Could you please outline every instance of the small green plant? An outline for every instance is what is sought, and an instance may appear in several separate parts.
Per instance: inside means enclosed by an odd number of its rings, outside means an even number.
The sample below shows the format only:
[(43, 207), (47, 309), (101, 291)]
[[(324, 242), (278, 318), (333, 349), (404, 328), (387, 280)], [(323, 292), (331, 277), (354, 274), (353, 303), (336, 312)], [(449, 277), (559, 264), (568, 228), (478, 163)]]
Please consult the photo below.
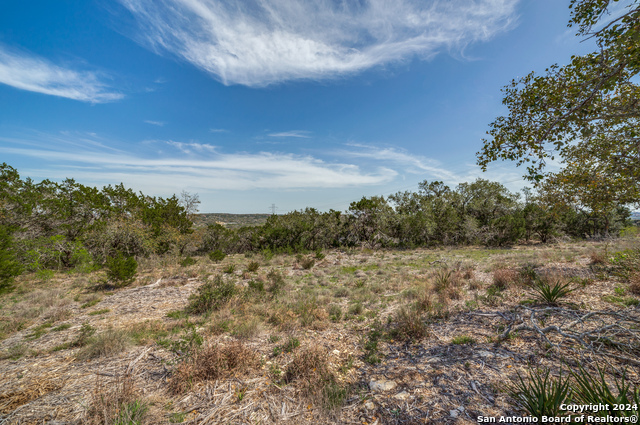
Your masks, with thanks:
[(324, 259), (325, 257), (325, 255), (319, 247), (315, 252), (315, 259), (319, 260), (320, 261)]
[(283, 351), (289, 353), (300, 346), (300, 342), (297, 338), (293, 337), (290, 337), (283, 346)]
[(381, 360), (378, 351), (378, 343), (382, 336), (382, 327), (379, 322), (376, 321), (367, 335), (363, 346), (364, 352), (364, 362), (371, 364), (376, 364), (381, 362)]
[(267, 280), (271, 283), (267, 290), (274, 296), (278, 296), (284, 287), (285, 283), (284, 276), (278, 271), (272, 268), (267, 275)]
[(52, 326), (52, 322), (46, 322), (44, 323), (33, 328), (32, 328), (30, 333), (26, 335), (25, 334), (25, 339), (28, 340), (34, 340), (39, 338), (46, 333), (48, 329)]
[(82, 304), (80, 307), (84, 309), (85, 308), (91, 307), (99, 303), (99, 302), (103, 300), (100, 298), (94, 298)]
[(341, 320), (342, 314), (342, 310), (339, 304), (331, 304), (329, 307), (328, 312), (330, 320), (334, 322), (338, 322)]
[(208, 254), (209, 257), (212, 262), (219, 262), (223, 260), (226, 256), (226, 254), (222, 251), (218, 249), (213, 251)]
[(250, 272), (255, 272), (259, 269), (260, 265), (260, 263), (256, 261), (251, 261), (247, 266), (247, 271)]
[(52, 327), (52, 331), (57, 332), (65, 330), (70, 328), (71, 326), (71, 324), (67, 324), (69, 323), (65, 324), (62, 324), (53, 328)]
[(454, 337), (452, 340), (452, 344), (462, 345), (465, 344), (471, 344), (475, 343), (475, 340), (471, 337), (467, 335), (461, 335)]
[(95, 316), (95, 315), (99, 315), (107, 313), (111, 311), (109, 308), (106, 308), (98, 310), (88, 313), (88, 315)]
[(417, 340), (426, 336), (427, 334), (427, 328), (419, 312), (412, 308), (402, 306), (396, 313), (394, 319), (395, 326), (392, 331), (393, 337), (409, 340)]
[(436, 292), (441, 292), (447, 289), (451, 285), (453, 273), (451, 270), (443, 269), (436, 272), (433, 279), (434, 284), (434, 288)]
[(115, 282), (116, 286), (125, 286), (132, 283), (134, 281), (137, 271), (137, 262), (133, 256), (126, 256), (119, 252), (115, 256), (107, 257), (106, 262), (107, 272), (107, 276), (110, 281)]
[(253, 279), (248, 282), (248, 288), (252, 291), (259, 293), (263, 293), (265, 292), (265, 288), (264, 283), (262, 280), (253, 280)]
[(209, 281), (199, 287), (196, 292), (189, 297), (189, 301), (188, 310), (196, 314), (202, 314), (217, 310), (227, 303), (237, 292), (236, 284), (231, 281), (225, 281), (221, 275), (217, 275), (212, 281)]
[(552, 284), (548, 278), (537, 278), (532, 285), (532, 289), (539, 300), (549, 304), (556, 304), (560, 299), (565, 297), (574, 291), (570, 282), (564, 283), (558, 279)]
[(234, 273), (236, 268), (235, 264), (230, 264), (222, 270), (226, 274), (232, 274)]
[(190, 256), (185, 257), (180, 263), (181, 266), (183, 267), (187, 267), (193, 265), (197, 263), (197, 260)]
[(560, 408), (560, 406), (569, 402), (570, 388), (570, 382), (568, 378), (561, 375), (557, 380), (550, 376), (550, 369), (533, 369), (528, 371), (528, 375), (527, 379), (523, 378), (518, 372), (516, 379), (505, 385), (505, 390), (515, 402), (516, 406), (525, 411), (530, 415), (541, 421), (543, 416), (550, 417), (557, 417), (564, 416), (568, 413)]

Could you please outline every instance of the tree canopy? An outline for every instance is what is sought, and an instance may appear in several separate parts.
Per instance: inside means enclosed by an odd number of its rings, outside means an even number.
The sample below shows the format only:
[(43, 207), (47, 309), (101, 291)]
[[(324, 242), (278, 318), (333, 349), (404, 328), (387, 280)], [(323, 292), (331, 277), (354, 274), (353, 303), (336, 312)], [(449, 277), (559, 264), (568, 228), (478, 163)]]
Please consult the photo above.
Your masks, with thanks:
[[(478, 163), (485, 171), (489, 163), (498, 160), (514, 160), (518, 166), (527, 165), (527, 179), (538, 183), (548, 176), (558, 184), (565, 184), (568, 189), (579, 187), (583, 192), (601, 190), (615, 193), (612, 202), (623, 204), (640, 202), (640, 86), (634, 81), (640, 70), (640, 0), (571, 0), (571, 16), (568, 26), (578, 27), (577, 35), (586, 39), (595, 39), (597, 50), (584, 56), (572, 56), (568, 65), (560, 66), (555, 64), (547, 68), (543, 76), (533, 72), (522, 78), (514, 80), (503, 89), (504, 96), (503, 103), (508, 109), (508, 115), (499, 117), (491, 124), (482, 149), (478, 154)], [(544, 173), (548, 159), (561, 158), (565, 168), (558, 174)], [(592, 202), (596, 207), (604, 201), (598, 198)]]

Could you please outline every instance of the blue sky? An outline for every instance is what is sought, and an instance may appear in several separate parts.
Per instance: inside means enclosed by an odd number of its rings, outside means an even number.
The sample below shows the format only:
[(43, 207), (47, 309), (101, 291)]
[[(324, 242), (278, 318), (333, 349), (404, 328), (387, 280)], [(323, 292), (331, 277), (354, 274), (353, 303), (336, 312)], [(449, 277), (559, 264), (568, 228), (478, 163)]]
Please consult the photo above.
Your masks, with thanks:
[(594, 46), (575, 37), (575, 29), (567, 28), (569, 0), (94, 0), (43, 1), (0, 2), (0, 160), (16, 168), (24, 178), (61, 180), (69, 176), (86, 185), (99, 186), (121, 183), (147, 194), (166, 196), (186, 190), (200, 195), (202, 212), (266, 213), (273, 202), (281, 213), (306, 207), (343, 210), (362, 196), (387, 195), (400, 190), (415, 190), (421, 180), (442, 180), (451, 185), (481, 177), (501, 182), (514, 191), (524, 186), (522, 171), (507, 163), (496, 163), (484, 174), (474, 163), (489, 123), (504, 112), (500, 87), (533, 70), (542, 71), (552, 63), (566, 64), (572, 54), (590, 52)]

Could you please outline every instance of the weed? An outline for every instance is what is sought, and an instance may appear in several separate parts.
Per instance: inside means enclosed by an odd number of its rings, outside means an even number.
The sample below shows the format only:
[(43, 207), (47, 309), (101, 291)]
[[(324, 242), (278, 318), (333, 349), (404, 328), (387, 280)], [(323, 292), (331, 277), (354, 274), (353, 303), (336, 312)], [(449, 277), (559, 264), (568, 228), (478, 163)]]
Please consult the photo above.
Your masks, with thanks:
[(53, 328), (52, 331), (57, 332), (65, 330), (70, 328), (73, 325), (66, 323), (68, 324), (62, 324)]
[(382, 328), (379, 322), (376, 321), (367, 335), (365, 341), (363, 345), (364, 353), (364, 361), (370, 364), (376, 364), (381, 362), (378, 352), (378, 345), (379, 341), (382, 336)]
[(444, 269), (436, 272), (433, 280), (434, 284), (434, 290), (439, 293), (444, 291), (449, 288), (452, 282), (453, 272), (450, 270)]
[(315, 252), (315, 259), (316, 259), (320, 261), (324, 259), (325, 257), (325, 255), (319, 247)]
[(95, 315), (99, 315), (107, 313), (111, 311), (109, 308), (106, 308), (98, 310), (88, 313), (88, 315), (95, 316)]
[(25, 335), (25, 339), (28, 340), (34, 340), (39, 338), (46, 333), (48, 328), (52, 326), (52, 322), (46, 322), (42, 324), (31, 329), (31, 331), (29, 334)]
[(222, 270), (226, 274), (232, 274), (235, 272), (235, 268), (236, 268), (235, 264), (230, 264)]
[(232, 334), (233, 336), (244, 339), (248, 339), (256, 336), (260, 333), (261, 329), (261, 321), (254, 317), (251, 317), (241, 321), (235, 325)]
[(502, 291), (510, 287), (511, 286), (520, 282), (520, 274), (516, 270), (510, 269), (501, 268), (493, 271), (493, 285)]
[(253, 279), (248, 282), (248, 288), (252, 291), (259, 293), (264, 293), (265, 291), (264, 281), (259, 279), (257, 280), (253, 280)]
[(624, 297), (611, 295), (607, 295), (602, 297), (603, 300), (610, 303), (615, 304), (621, 305), (626, 307), (640, 305), (640, 300), (632, 297)]

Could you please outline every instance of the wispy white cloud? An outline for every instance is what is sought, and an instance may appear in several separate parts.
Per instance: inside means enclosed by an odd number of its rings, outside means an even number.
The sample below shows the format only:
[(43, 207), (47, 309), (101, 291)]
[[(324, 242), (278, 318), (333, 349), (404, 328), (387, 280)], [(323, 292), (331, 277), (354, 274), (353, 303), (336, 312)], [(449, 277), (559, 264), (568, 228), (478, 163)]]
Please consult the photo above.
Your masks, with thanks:
[(122, 98), (123, 94), (114, 91), (103, 82), (97, 72), (87, 71), (77, 71), (56, 65), (45, 59), (23, 51), (12, 50), (0, 45), (0, 83), (24, 90), (82, 101), (96, 103), (103, 103), (117, 100)]
[(130, 185), (152, 193), (178, 192), (186, 187), (204, 191), (217, 190), (237, 190), (268, 189), (273, 190), (309, 188), (338, 188), (380, 184), (391, 180), (398, 174), (393, 169), (378, 166), (366, 172), (354, 164), (339, 162), (327, 162), (311, 156), (267, 152), (249, 153), (220, 153), (215, 146), (193, 142), (186, 143), (173, 141), (146, 141), (146, 144), (162, 144), (172, 151), (152, 158), (131, 153), (117, 153), (104, 149), (97, 151), (98, 145), (92, 145), (90, 149), (81, 149), (76, 137), (69, 136), (68, 144), (56, 135), (56, 145), (46, 144), (40, 138), (36, 141), (28, 140), (23, 143), (15, 143), (19, 140), (0, 138), (0, 153), (30, 158), (47, 169), (45, 177), (50, 178), (74, 177), (81, 181), (99, 185), (123, 181)]
[(215, 133), (227, 133), (230, 131), (225, 129), (212, 128), (211, 127), (210, 132)]
[(146, 120), (144, 122), (151, 125), (159, 126), (161, 127), (165, 125), (165, 122), (160, 121)]
[(460, 178), (457, 174), (452, 172), (440, 164), (440, 162), (423, 156), (411, 154), (409, 152), (393, 147), (378, 147), (354, 143), (350, 143), (346, 145), (358, 149), (342, 151), (341, 154), (352, 157), (366, 158), (379, 161), (383, 161), (388, 164), (400, 165), (404, 171), (414, 174), (428, 174), (436, 178), (448, 181), (456, 181)]
[(289, 131), (273, 133), (268, 134), (268, 136), (273, 137), (284, 137), (305, 138), (311, 138), (310, 133), (309, 131), (299, 130), (293, 130)]
[(213, 75), (223, 83), (261, 86), (293, 79), (323, 79), (360, 72), (369, 68), (414, 57), (431, 58), (443, 49), (461, 49), (469, 43), (487, 40), (513, 25), (517, 0), (368, 0), (352, 1), (320, 0), (162, 0), (119, 0), (139, 21), (140, 31), (135, 38), (158, 53), (167, 51)]

